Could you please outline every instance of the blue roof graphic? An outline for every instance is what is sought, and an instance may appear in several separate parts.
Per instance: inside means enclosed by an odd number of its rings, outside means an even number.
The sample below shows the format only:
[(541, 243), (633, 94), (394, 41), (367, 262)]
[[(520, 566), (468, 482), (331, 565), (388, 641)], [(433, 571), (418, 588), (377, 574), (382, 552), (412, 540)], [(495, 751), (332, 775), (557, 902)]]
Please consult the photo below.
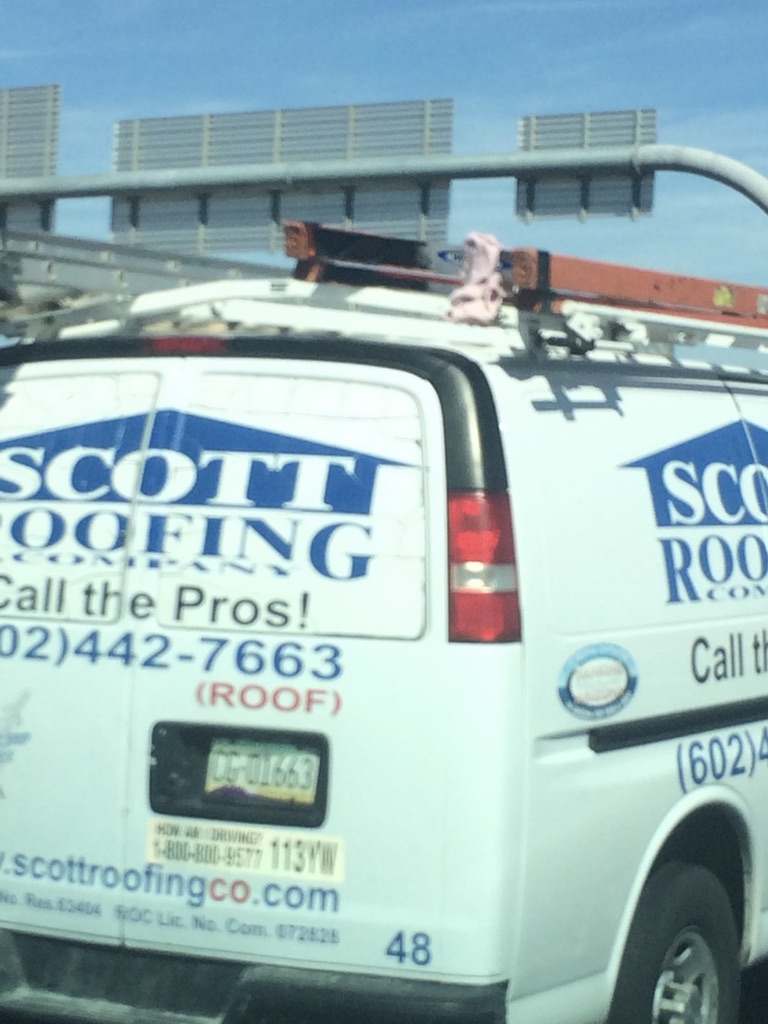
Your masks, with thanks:
[[(732, 467), (732, 471), (720, 472), (717, 482), (723, 504), (734, 511), (743, 507), (738, 480), (744, 470), (757, 462), (768, 467), (768, 431), (750, 422), (736, 421), (730, 424), (666, 448), (652, 454), (625, 464), (623, 468), (640, 468), (646, 471), (652, 496), (657, 524), (661, 526), (678, 525), (671, 515), (675, 500), (664, 480), (665, 469), (671, 462), (684, 463), (684, 469), (678, 467), (677, 471), (685, 482), (700, 487), (705, 469), (716, 463)], [(768, 493), (765, 480), (759, 476), (756, 481), (763, 509), (768, 510)], [(706, 513), (695, 525), (720, 525), (722, 521), (708, 507)], [(765, 519), (756, 518), (745, 508), (739, 524), (765, 524)]]

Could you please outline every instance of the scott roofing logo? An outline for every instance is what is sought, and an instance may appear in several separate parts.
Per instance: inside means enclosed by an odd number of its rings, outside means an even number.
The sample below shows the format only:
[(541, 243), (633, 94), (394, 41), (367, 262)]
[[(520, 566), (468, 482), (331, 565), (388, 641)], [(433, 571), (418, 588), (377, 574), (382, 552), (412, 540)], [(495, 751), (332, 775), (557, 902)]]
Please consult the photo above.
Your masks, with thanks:
[(367, 514), (370, 510), (376, 470), (385, 460), (306, 440), (173, 411), (156, 413), (143, 461), (141, 453), (147, 421), (142, 415), (99, 422), (0, 442), (0, 500), (127, 502), (137, 497), (140, 503), (282, 508)]
[(370, 533), (369, 521), (379, 467), (398, 463), (351, 450), (223, 421), (166, 410), (156, 413), (149, 430), (147, 418), (142, 415), (91, 423), (0, 442), (0, 503), (15, 506), (12, 513), (0, 515), (0, 546), (17, 548), (16, 560), (24, 560), (23, 551), (47, 554), (50, 561), (67, 564), (63, 553), (97, 552), (103, 565), (110, 554), (124, 548), (130, 514), (134, 532), (132, 551), (156, 555), (151, 565), (190, 563), (202, 557), (237, 559), (285, 573), (300, 553), (322, 575), (341, 580), (364, 574), (367, 560), (362, 550)]
[(753, 424), (736, 422), (627, 464), (626, 468), (642, 468), (647, 476), (656, 522), (662, 533), (660, 537), (670, 603), (703, 600), (737, 600), (768, 595), (768, 533), (765, 528), (768, 523), (768, 431)]

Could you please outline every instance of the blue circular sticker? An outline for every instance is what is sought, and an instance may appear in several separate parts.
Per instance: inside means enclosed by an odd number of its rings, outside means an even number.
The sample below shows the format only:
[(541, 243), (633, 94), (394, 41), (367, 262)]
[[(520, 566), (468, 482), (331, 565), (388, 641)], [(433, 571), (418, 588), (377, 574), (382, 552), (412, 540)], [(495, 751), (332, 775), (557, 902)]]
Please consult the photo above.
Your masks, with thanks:
[(587, 645), (570, 657), (561, 670), (559, 680), (559, 694), (561, 702), (569, 712), (582, 719), (597, 720), (613, 716), (623, 709), (632, 698), (637, 687), (638, 675), (634, 659), (623, 647), (609, 643)]

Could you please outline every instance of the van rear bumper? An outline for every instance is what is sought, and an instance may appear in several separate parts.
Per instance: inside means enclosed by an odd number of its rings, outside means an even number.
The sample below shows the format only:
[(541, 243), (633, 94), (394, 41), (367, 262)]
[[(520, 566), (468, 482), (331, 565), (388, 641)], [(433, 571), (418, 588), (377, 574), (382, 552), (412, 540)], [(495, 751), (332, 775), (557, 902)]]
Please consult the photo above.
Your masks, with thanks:
[(256, 965), (87, 944), (0, 931), (0, 1015), (21, 1020), (25, 1015), (62, 1020), (98, 1020), (100, 1024), (154, 1024), (243, 1024), (257, 1020), (262, 1024), (341, 1024), (345, 1021), (370, 1024), (505, 1024), (506, 982), (477, 986), (278, 966)]
[(232, 1020), (260, 1019), (267, 1010), (266, 1020), (285, 1020), (288, 1012), (292, 1022), (332, 1024), (343, 1021), (389, 1024), (402, 1020), (412, 1024), (504, 1024), (506, 984), (476, 986), (325, 971), (308, 971), (290, 968), (248, 968), (242, 981), (243, 1013)]

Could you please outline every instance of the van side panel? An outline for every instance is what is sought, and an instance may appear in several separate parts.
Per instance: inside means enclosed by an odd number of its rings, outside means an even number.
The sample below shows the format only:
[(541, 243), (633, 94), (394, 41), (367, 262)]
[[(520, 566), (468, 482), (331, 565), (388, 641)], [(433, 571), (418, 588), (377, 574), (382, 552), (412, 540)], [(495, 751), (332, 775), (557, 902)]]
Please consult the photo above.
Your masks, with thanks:
[[(703, 804), (723, 805), (744, 833), (759, 837), (768, 826), (768, 718), (762, 654), (768, 580), (766, 473), (756, 461), (756, 423), (765, 422), (763, 389), (743, 387), (736, 398), (713, 376), (681, 380), (674, 373), (595, 365), (553, 367), (516, 381), (493, 375), (507, 457), (519, 555), (531, 761), (528, 785), (520, 938), (510, 990), (514, 1000), (606, 973), (606, 983), (593, 986), (594, 997), (609, 991), (636, 898), (651, 862), (676, 825)], [(747, 897), (765, 899), (766, 851), (761, 846), (755, 885)]]

